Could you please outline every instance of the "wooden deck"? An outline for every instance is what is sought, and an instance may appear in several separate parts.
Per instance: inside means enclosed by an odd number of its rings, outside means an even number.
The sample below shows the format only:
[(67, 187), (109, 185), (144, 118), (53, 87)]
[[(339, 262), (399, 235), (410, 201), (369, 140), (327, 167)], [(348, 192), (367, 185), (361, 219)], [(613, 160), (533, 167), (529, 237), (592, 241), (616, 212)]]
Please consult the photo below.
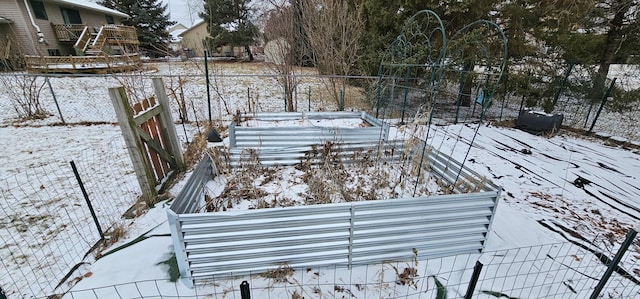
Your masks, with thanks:
[(94, 73), (99, 74), (114, 73), (137, 70), (141, 65), (141, 61), (138, 54), (128, 54), (126, 55), (92, 56), (25, 56), (25, 60), (27, 71), (31, 73)]

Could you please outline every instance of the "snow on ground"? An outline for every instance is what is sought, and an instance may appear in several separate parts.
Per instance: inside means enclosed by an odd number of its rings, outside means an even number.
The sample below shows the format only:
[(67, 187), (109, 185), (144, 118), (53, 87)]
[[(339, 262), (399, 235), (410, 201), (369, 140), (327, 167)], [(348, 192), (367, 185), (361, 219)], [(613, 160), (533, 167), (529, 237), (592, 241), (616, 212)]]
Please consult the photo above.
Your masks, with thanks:
[[(637, 152), (564, 133), (548, 139), (512, 129), (489, 126), (480, 127), (468, 157), (463, 149), (473, 139), (474, 125), (437, 126), (430, 136), (429, 143), (491, 179), (504, 188), (487, 246), (489, 251), (575, 240), (577, 235), (600, 245), (599, 249), (611, 256), (621, 241), (626, 230), (639, 223), (640, 191), (637, 177), (640, 172), (640, 157)], [(61, 189), (76, 193), (78, 188), (68, 167), (68, 162), (87, 163), (81, 170), (84, 176), (99, 180), (90, 195), (104, 194), (121, 201), (108, 203), (97, 208), (98, 216), (107, 218), (122, 214), (135, 199), (135, 181), (118, 127), (110, 124), (82, 126), (45, 126), (60, 121), (49, 91), (45, 89), (42, 93), (47, 111), (55, 116), (28, 122), (21, 127), (8, 126), (14, 121), (15, 115), (4, 91), (0, 90), (0, 137), (0, 146), (5, 150), (0, 159), (0, 173), (3, 180), (3, 208), (7, 216), (25, 220), (26, 214), (8, 211), (10, 205), (25, 203), (25, 211), (50, 215), (50, 219), (28, 227), (31, 236), (25, 241), (38, 245), (47, 240), (37, 240), (37, 236), (76, 221), (83, 224), (87, 234), (95, 237), (90, 217), (84, 208), (79, 219), (69, 219), (70, 207), (81, 207), (85, 202), (78, 196), (42, 206), (27, 197), (47, 198), (48, 185), (41, 189), (24, 175), (40, 169), (64, 169), (64, 183), (60, 183)], [(203, 289), (188, 290), (180, 283), (163, 282), (168, 278), (168, 266), (162, 263), (170, 257), (172, 250), (165, 213), (168, 203), (162, 203), (128, 225), (129, 235), (112, 248), (141, 236), (149, 237), (81, 267), (72, 276), (82, 280), (73, 289), (78, 290), (122, 284), (121, 295), (126, 298), (141, 296), (139, 292), (154, 292), (161, 288), (163, 295), (204, 293)], [(115, 116), (106, 89), (127, 80), (113, 77), (67, 77), (51, 77), (51, 82), (65, 118), (68, 122), (115, 122)], [(274, 78), (228, 77), (220, 75), (217, 90), (212, 90), (214, 117), (241, 110), (276, 111), (282, 111), (281, 92)], [(345, 295), (345, 291), (333, 290), (335, 281), (347, 277), (354, 285), (359, 281), (377, 281), (373, 274), (389, 276), (390, 282), (378, 288), (368, 287), (358, 291), (359, 297), (392, 297), (387, 292), (401, 295), (410, 292), (409, 288), (395, 285), (393, 277), (397, 275), (389, 264), (345, 273), (335, 269), (319, 271), (320, 279), (312, 274), (297, 273), (295, 279), (306, 285), (323, 282), (322, 294)], [(39, 260), (66, 259), (56, 256), (62, 249), (37, 251), (42, 255), (27, 256), (24, 261), (16, 260), (17, 242), (7, 240), (16, 234), (15, 222), (0, 222), (0, 234), (4, 242), (0, 250), (3, 265), (10, 273), (0, 273), (0, 287), (6, 290), (16, 278), (21, 292), (28, 294), (33, 281), (20, 281), (27, 263), (37, 265)], [(147, 75), (180, 75), (188, 79), (183, 88), (190, 120), (205, 120), (207, 116), (205, 83), (200, 67), (195, 65), (157, 64)], [(270, 74), (264, 66), (233, 64), (228, 68), (213, 69), (220, 74)], [(335, 106), (312, 96), (312, 110), (333, 110)], [(83, 293), (72, 293), (73, 298), (93, 298), (102, 291), (112, 294), (114, 287)], [(214, 291), (220, 295), (233, 286), (237, 290), (237, 281), (219, 281)], [(195, 126), (185, 128), (177, 127), (178, 134), (184, 142), (196, 131)], [(312, 89), (319, 94), (322, 87), (308, 79), (300, 84), (301, 90)], [(19, 187), (33, 187), (20, 198), (5, 195)], [(257, 298), (292, 293), (276, 287), (274, 293), (262, 290)], [(39, 277), (40, 283), (55, 285), (60, 277)], [(177, 89), (177, 77), (166, 77), (164, 83)], [(425, 265), (421, 265), (420, 276), (437, 274)], [(259, 278), (252, 285), (268, 287), (272, 282)], [(188, 175), (170, 191), (177, 194)], [(78, 244), (86, 240), (66, 239), (66, 244)], [(637, 255), (625, 264), (638, 266)], [(300, 110), (307, 110), (306, 101), (299, 100)], [(172, 107), (174, 118), (178, 119), (178, 104)], [(108, 167), (101, 167), (104, 157), (109, 157)], [(163, 280), (136, 284), (132, 282), (157, 279)], [(453, 264), (457, 262), (444, 260), (438, 263)], [(60, 223), (60, 219), (68, 219), (66, 223)], [(638, 254), (638, 246), (631, 249)], [(75, 254), (85, 253), (80, 248)]]
[[(595, 248), (612, 256), (627, 230), (637, 225), (640, 214), (638, 179), (640, 156), (629, 150), (609, 146), (566, 133), (548, 139), (513, 129), (488, 126), (484, 126), (479, 129), (472, 149), (467, 157), (466, 164), (503, 187), (502, 198), (486, 246), (487, 256), (482, 255), (481, 259), (495, 258), (494, 251), (533, 246), (542, 246), (537, 249), (526, 249), (524, 253), (517, 251), (517, 255), (526, 256), (536, 250), (557, 250), (559, 254), (574, 255), (574, 249), (566, 245), (541, 245), (576, 240), (578, 235), (594, 244)], [(168, 294), (231, 294), (243, 279), (250, 279), (255, 298), (290, 296), (293, 291), (311, 294), (316, 291), (327, 296), (336, 292), (333, 286), (343, 284), (352, 286), (360, 283), (366, 287), (348, 290), (356, 296), (430, 298), (436, 294), (433, 288), (426, 295), (407, 286), (396, 286), (393, 264), (374, 265), (367, 267), (356, 267), (351, 271), (329, 268), (313, 269), (306, 273), (296, 273), (291, 279), (288, 290), (274, 289), (272, 280), (259, 276), (216, 280), (215, 291), (208, 287), (188, 290), (180, 283), (173, 286), (167, 282), (167, 269), (160, 264), (171, 254), (171, 239), (167, 237), (154, 237), (138, 243), (135, 248), (117, 253), (124, 259), (99, 260), (86, 271), (92, 271), (92, 276), (81, 281), (73, 290), (80, 290), (146, 279), (162, 279), (158, 286), (137, 286), (153, 294), (159, 291)], [(430, 139), (431, 144), (461, 160), (466, 156), (465, 148), (473, 137), (475, 125), (456, 125), (437, 128)], [(457, 279), (466, 282), (470, 274), (468, 269), (478, 256), (473, 255), (425, 262), (418, 267), (422, 284), (435, 283), (427, 277), (440, 274), (437, 269), (459, 269), (459, 277), (448, 277), (453, 281)], [(145, 248), (156, 248), (154, 254), (136, 262), (136, 267), (145, 267), (141, 275), (113, 275), (128, 270), (132, 265), (125, 260)], [(548, 287), (512, 291), (511, 295), (527, 297), (552, 297), (558, 290)], [(510, 283), (498, 278), (494, 280), (488, 279), (479, 285), (486, 290), (501, 291), (510, 288)], [(566, 283), (567, 269), (557, 269), (559, 280), (547, 275), (549, 286)], [(562, 295), (556, 298), (581, 298), (589, 294), (587, 289), (575, 294)], [(630, 255), (623, 265), (639, 268), (638, 260)], [(135, 286), (126, 284), (121, 290), (135, 296)], [(161, 234), (167, 231), (165, 224), (149, 234)], [(466, 284), (458, 288), (454, 285), (449, 291), (464, 292)], [(577, 255), (587, 258), (587, 254), (577, 251)], [(115, 288), (106, 288), (105, 293), (113, 292)], [(577, 233), (573, 236), (562, 227)], [(631, 252), (637, 252), (639, 247), (632, 247)], [(558, 232), (545, 228), (543, 224)]]

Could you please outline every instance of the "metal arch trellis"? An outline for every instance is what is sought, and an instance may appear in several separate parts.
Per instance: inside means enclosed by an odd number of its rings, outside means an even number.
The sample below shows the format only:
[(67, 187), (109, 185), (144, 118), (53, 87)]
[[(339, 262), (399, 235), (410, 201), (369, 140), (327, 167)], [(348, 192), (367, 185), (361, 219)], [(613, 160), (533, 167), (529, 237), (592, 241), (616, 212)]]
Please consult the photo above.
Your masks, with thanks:
[(507, 44), (505, 35), (497, 24), (484, 20), (478, 20), (467, 25), (448, 38), (443, 24), (439, 16), (433, 11), (423, 10), (408, 19), (401, 33), (387, 49), (380, 64), (376, 97), (376, 118), (400, 118), (400, 122), (404, 124), (407, 114), (422, 112), (429, 115), (430, 124), (436, 111), (446, 120), (447, 116), (435, 110), (447, 106), (456, 107), (454, 123), (458, 122), (460, 106), (470, 106), (473, 101), (481, 106), (480, 119), (484, 118), (484, 113), (490, 106), (507, 61)]
[[(446, 53), (446, 39), (444, 26), (440, 18), (434, 11), (424, 10), (417, 13), (407, 20), (401, 33), (390, 46), (385, 53), (379, 68), (379, 77), (377, 89), (376, 108), (376, 117), (390, 118), (400, 116), (403, 123), (407, 111), (406, 107), (410, 101), (422, 103), (433, 99), (435, 88), (434, 83), (438, 82), (440, 75), (440, 66)], [(399, 108), (401, 116), (394, 112)]]
[(456, 113), (454, 123), (458, 122), (460, 106), (465, 105), (477, 104), (481, 107), (480, 120), (484, 119), (484, 114), (491, 104), (506, 65), (507, 57), (507, 40), (501, 28), (495, 23), (485, 20), (478, 20), (467, 25), (453, 35), (448, 44), (447, 55), (448, 65), (444, 66), (445, 80), (459, 78), (458, 90), (456, 98)]
[[(445, 69), (451, 70), (455, 73), (459, 73), (459, 85), (456, 100), (456, 108), (454, 124), (458, 122), (459, 114), (463, 99), (467, 98), (468, 105), (473, 105), (473, 112), (477, 103), (481, 108), (479, 123), (474, 130), (472, 139), (467, 148), (462, 164), (464, 166), (477, 135), (486, 112), (492, 104), (492, 100), (506, 66), (508, 49), (507, 40), (502, 29), (496, 23), (485, 20), (478, 20), (467, 25), (457, 32), (451, 39), (448, 45), (447, 58), (452, 64)], [(454, 186), (461, 176), (459, 171), (454, 181)], [(446, 71), (443, 77), (447, 78)]]
[[(471, 117), (475, 112), (476, 104), (481, 107), (479, 120), (482, 121), (491, 104), (507, 63), (507, 40), (501, 28), (495, 23), (484, 20), (479, 20), (466, 25), (448, 39), (442, 22), (437, 14), (429, 10), (419, 12), (407, 20), (402, 32), (388, 48), (380, 64), (376, 104), (376, 117), (383, 119), (400, 118), (400, 124), (404, 124), (407, 113), (414, 113), (418, 119), (426, 119), (426, 135), (422, 141), (420, 163), (422, 165), (430, 132), (430, 127), (436, 117), (444, 119), (453, 118), (452, 123), (458, 123), (461, 105), (472, 108)], [(463, 167), (477, 134), (480, 124), (478, 124), (462, 162)], [(452, 185), (456, 185), (461, 175), (458, 171)], [(447, 111), (447, 107), (455, 107), (455, 112)]]

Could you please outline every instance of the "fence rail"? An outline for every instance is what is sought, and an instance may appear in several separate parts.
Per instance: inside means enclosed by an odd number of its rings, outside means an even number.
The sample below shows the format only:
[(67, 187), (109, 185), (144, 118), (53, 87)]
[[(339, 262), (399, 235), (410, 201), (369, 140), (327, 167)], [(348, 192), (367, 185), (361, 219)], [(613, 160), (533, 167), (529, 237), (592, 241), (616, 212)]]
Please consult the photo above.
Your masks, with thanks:
[(57, 72), (84, 73), (114, 73), (135, 70), (140, 67), (141, 63), (139, 54), (126, 54), (124, 55), (81, 56), (35, 56), (25, 55), (25, 63), (28, 71), (35, 73), (53, 73)]

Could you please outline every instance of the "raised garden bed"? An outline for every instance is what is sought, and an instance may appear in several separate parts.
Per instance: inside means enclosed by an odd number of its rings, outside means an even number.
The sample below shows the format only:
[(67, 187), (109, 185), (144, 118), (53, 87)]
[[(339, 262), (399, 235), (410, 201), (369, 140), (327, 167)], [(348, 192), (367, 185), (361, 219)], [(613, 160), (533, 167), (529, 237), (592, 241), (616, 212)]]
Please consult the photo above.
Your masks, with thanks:
[[(398, 140), (392, 139), (389, 126), (363, 113), (353, 114), (348, 120), (330, 112), (324, 120), (319, 113), (314, 115), (317, 119), (291, 114), (274, 114), (245, 117), (230, 127), (229, 147), (212, 149), (199, 165), (168, 213), (182, 277), (189, 283), (203, 281), (213, 276), (239, 274), (270, 269), (285, 263), (293, 266), (356, 265), (410, 257), (417, 251), (421, 257), (436, 257), (464, 253), (481, 252), (492, 219), (500, 188), (447, 156), (432, 149), (417, 137)], [(372, 133), (352, 134), (344, 132), (361, 129), (374, 129), (378, 137)], [(257, 136), (236, 134), (249, 127)], [(332, 134), (318, 135), (329, 130)]]

